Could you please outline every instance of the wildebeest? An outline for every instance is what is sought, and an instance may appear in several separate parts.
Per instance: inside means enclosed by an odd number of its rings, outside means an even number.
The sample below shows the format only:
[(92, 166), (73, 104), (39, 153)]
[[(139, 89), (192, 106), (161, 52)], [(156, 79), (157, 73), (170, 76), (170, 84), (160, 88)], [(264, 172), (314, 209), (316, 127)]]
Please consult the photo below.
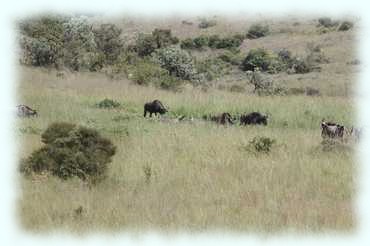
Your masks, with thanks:
[(257, 112), (252, 112), (252, 113), (241, 115), (240, 120), (240, 124), (242, 125), (259, 124), (267, 125), (267, 121), (268, 117), (267, 115), (262, 115), (261, 113)]
[(213, 121), (215, 122), (223, 125), (228, 124), (234, 124), (232, 116), (231, 117), (230, 113), (225, 112), (219, 115), (203, 116), (203, 119)]
[(168, 111), (159, 100), (154, 100), (153, 102), (149, 102), (144, 105), (144, 116), (145, 118), (148, 111), (151, 114), (148, 116), (152, 117), (152, 113), (154, 113), (156, 116), (158, 112), (160, 114), (164, 114)]
[(37, 111), (33, 109), (26, 105), (17, 105), (17, 116), (22, 117), (38, 116), (38, 115)]
[(326, 122), (323, 120), (322, 119), (321, 125), (322, 133), (321, 131), (321, 136), (324, 138), (339, 138), (343, 139), (344, 131), (345, 131), (345, 127), (336, 123), (330, 122)]

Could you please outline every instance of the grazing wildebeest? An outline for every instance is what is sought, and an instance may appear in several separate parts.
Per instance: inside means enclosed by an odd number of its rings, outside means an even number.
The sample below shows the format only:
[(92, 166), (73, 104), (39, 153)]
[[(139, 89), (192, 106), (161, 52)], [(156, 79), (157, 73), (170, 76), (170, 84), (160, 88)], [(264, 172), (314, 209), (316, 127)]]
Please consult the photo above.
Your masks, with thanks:
[(203, 116), (203, 119), (213, 121), (215, 122), (223, 125), (228, 124), (234, 124), (233, 120), (230, 114), (230, 113), (225, 112), (219, 115), (213, 116), (215, 115), (207, 116)]
[(345, 127), (336, 123), (330, 122), (326, 122), (323, 120), (322, 119), (321, 126), (322, 131), (321, 136), (324, 138), (339, 138), (343, 139), (344, 131), (345, 131)]
[(37, 111), (33, 109), (28, 106), (24, 105), (17, 105), (17, 114), (19, 117), (23, 117), (38, 116), (38, 115)]
[(241, 115), (240, 119), (240, 123), (241, 125), (260, 124), (267, 125), (267, 121), (268, 117), (267, 115), (262, 115), (261, 113), (257, 112), (252, 112), (252, 113)]
[(159, 100), (154, 100), (153, 102), (149, 102), (144, 105), (144, 116), (145, 118), (148, 111), (151, 114), (148, 116), (152, 117), (152, 113), (154, 113), (156, 116), (158, 112), (160, 114), (164, 114), (168, 111)]

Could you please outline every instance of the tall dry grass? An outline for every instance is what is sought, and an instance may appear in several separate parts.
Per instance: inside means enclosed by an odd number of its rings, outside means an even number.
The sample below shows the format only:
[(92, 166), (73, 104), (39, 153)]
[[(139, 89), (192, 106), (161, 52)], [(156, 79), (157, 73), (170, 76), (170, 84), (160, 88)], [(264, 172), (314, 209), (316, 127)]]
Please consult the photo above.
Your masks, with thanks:
[[(205, 230), (220, 229), (242, 231), (271, 232), (291, 229), (301, 231), (348, 230), (354, 228), (354, 217), (352, 204), (354, 192), (354, 169), (351, 148), (329, 152), (322, 151), (319, 124), (323, 117), (337, 120), (348, 125), (352, 123), (353, 107), (350, 99), (343, 97), (312, 97), (300, 96), (278, 97), (263, 97), (213, 90), (206, 92), (191, 89), (177, 93), (132, 85), (127, 81), (112, 81), (99, 74), (70, 74), (64, 79), (56, 77), (53, 71), (21, 67), (22, 81), (18, 86), (20, 100), (38, 109), (41, 117), (30, 119), (19, 119), (17, 128), (20, 144), (20, 157), (25, 157), (41, 145), (40, 134), (53, 121), (67, 121), (96, 128), (115, 142), (118, 151), (110, 165), (108, 179), (96, 187), (90, 187), (78, 180), (64, 181), (48, 176), (40, 176), (29, 179), (20, 177), (19, 215), (23, 226), (33, 231), (49, 231), (53, 229), (63, 229), (75, 232), (95, 230), (144, 230), (148, 229), (167, 230)], [(180, 113), (197, 118), (203, 114), (227, 111), (234, 113), (248, 112), (253, 110), (271, 113), (271, 120), (266, 127), (219, 126), (199, 120), (176, 124), (171, 121), (143, 118), (143, 103), (157, 97), (169, 106), (172, 116)], [(277, 140), (270, 154), (253, 154), (245, 148), (254, 136), (265, 136)], [(106, 97), (118, 100), (123, 108), (109, 110), (96, 108), (95, 104)], [(82, 214), (76, 212), (81, 205)]]

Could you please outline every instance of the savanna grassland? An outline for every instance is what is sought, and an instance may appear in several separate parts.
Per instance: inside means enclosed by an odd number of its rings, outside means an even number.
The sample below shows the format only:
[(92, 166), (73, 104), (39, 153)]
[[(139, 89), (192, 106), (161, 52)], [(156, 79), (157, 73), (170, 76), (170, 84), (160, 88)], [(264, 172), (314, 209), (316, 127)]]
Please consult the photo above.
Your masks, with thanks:
[[(304, 94), (256, 95), (244, 72), (232, 65), (226, 74), (219, 74), (208, 81), (206, 87), (184, 83), (175, 90), (162, 89), (154, 85), (141, 85), (131, 80), (129, 76), (110, 76), (107, 71), (75, 71), (19, 64), (19, 80), (17, 84), (17, 101), (38, 109), (39, 117), (19, 118), (15, 129), (18, 138), (19, 158), (25, 158), (42, 145), (40, 135), (53, 122), (70, 122), (96, 129), (116, 145), (117, 151), (109, 165), (107, 178), (97, 185), (90, 185), (77, 178), (62, 180), (46, 173), (27, 176), (19, 175), (19, 218), (23, 227), (34, 232), (47, 232), (53, 230), (66, 230), (72, 232), (169, 230), (192, 231), (227, 230), (242, 232), (271, 232), (291, 230), (301, 232), (352, 231), (356, 224), (354, 206), (356, 167), (353, 157), (353, 144), (349, 143), (327, 150), (322, 146), (320, 123), (323, 118), (349, 126), (354, 125), (355, 111), (353, 92), (360, 65), (353, 64), (356, 57), (356, 28), (344, 32), (334, 31), (320, 32), (315, 18), (300, 19), (296, 18), (251, 20), (244, 18), (209, 17), (216, 20), (216, 25), (203, 29), (198, 27), (199, 18), (187, 18), (193, 25), (181, 23), (182, 19), (168, 18), (155, 20), (132, 18), (113, 21), (123, 30), (121, 35), (128, 43), (139, 32), (150, 32), (155, 28), (167, 28), (181, 40), (204, 34), (226, 34), (246, 31), (255, 21), (269, 25), (270, 33), (263, 38), (243, 40), (238, 55), (245, 56), (251, 49), (263, 47), (270, 50), (288, 49), (295, 55), (305, 54), (308, 46), (318, 45), (328, 61), (319, 65), (321, 69), (302, 74), (282, 72), (263, 74), (277, 85), (286, 88), (316, 88), (321, 94), (313, 96)], [(220, 125), (202, 119), (203, 115), (229, 112), (233, 115), (257, 111), (270, 114), (267, 126)], [(169, 113), (161, 117), (143, 118), (143, 104), (158, 98), (169, 108)], [(250, 150), (250, 141), (255, 137), (268, 137), (275, 140), (269, 153), (258, 153)], [(191, 50), (191, 54), (199, 59), (216, 57), (222, 50)], [(120, 103), (121, 107), (110, 109), (100, 108), (95, 105), (106, 97)], [(186, 115), (186, 121), (175, 121), (178, 115)], [(95, 24), (103, 21), (93, 19)]]

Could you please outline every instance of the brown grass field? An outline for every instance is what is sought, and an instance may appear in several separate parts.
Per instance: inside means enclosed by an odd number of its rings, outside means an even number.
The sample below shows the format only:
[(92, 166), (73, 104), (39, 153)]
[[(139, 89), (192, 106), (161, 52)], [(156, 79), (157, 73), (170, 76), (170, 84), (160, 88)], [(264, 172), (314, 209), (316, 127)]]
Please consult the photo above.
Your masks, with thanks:
[[(109, 137), (117, 147), (117, 152), (109, 166), (108, 178), (98, 185), (92, 187), (77, 179), (64, 181), (48, 175), (37, 175), (27, 178), (19, 174), (19, 215), (21, 226), (35, 232), (49, 232), (53, 230), (64, 230), (75, 233), (98, 231), (144, 231), (148, 230), (179, 231), (199, 231), (222, 230), (265, 233), (291, 231), (303, 232), (352, 231), (356, 225), (354, 206), (356, 166), (353, 156), (354, 143), (346, 143), (331, 151), (322, 151), (320, 123), (322, 118), (334, 120), (348, 126), (354, 125), (353, 89), (360, 66), (347, 64), (356, 58), (356, 29), (345, 32), (317, 33), (315, 20), (290, 17), (286, 19), (262, 19), (270, 25), (271, 35), (255, 40), (244, 40), (240, 50), (244, 55), (252, 48), (263, 47), (273, 50), (284, 48), (291, 50), (295, 54), (303, 54), (310, 43), (319, 44), (331, 62), (321, 65), (322, 70), (304, 74), (293, 74), (281, 73), (269, 76), (278, 84), (289, 88), (311, 86), (320, 90), (321, 96), (259, 96), (252, 94), (252, 88), (243, 77), (232, 74), (225, 79), (219, 79), (206, 91), (186, 85), (181, 92), (166, 91), (149, 86), (140, 86), (127, 79), (111, 79), (103, 73), (85, 72), (74, 73), (66, 71), (64, 78), (56, 76), (57, 71), (52, 69), (19, 66), (18, 101), (38, 109), (40, 117), (17, 119), (16, 131), (18, 140), (20, 158), (24, 158), (42, 145), (40, 136), (50, 123), (58, 121), (72, 122), (98, 129), (103, 135)], [(179, 18), (148, 20), (129, 18), (114, 21), (124, 30), (124, 36), (129, 40), (139, 31), (149, 32), (157, 27), (168, 28), (181, 39), (201, 34), (245, 32), (255, 21), (241, 18), (233, 19), (217, 16), (217, 25), (203, 30), (197, 27), (198, 19), (192, 18), (193, 25), (183, 26)], [(198, 119), (201, 114), (226, 111), (236, 113), (257, 111), (271, 113), (271, 118), (267, 126), (221, 126)], [(158, 98), (176, 112), (184, 112), (197, 118), (192, 122), (174, 123), (169, 116), (149, 119), (142, 117), (144, 103)], [(277, 140), (269, 154), (252, 154), (245, 148), (254, 136), (266, 136)], [(105, 98), (118, 100), (124, 106), (118, 109), (98, 109), (95, 104)], [(222, 84), (226, 87), (236, 83), (247, 88), (244, 93), (220, 89)], [(201, 56), (213, 55), (211, 49), (194, 55)], [(74, 211), (81, 206), (83, 210), (79, 216)], [(150, 176), (145, 174), (145, 170), (150, 170)]]

